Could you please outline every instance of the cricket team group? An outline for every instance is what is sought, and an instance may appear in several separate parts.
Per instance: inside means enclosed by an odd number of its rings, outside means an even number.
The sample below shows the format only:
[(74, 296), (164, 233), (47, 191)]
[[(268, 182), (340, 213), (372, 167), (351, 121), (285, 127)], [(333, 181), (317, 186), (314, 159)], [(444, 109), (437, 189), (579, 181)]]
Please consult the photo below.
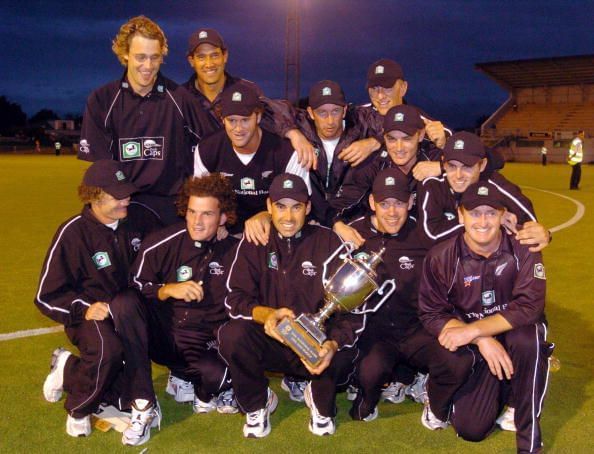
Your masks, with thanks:
[[(463, 440), (481, 441), (497, 427), (515, 432), (518, 452), (542, 452), (540, 421), (553, 345), (548, 340), (544, 309), (546, 278), (541, 251), (551, 240), (550, 232), (537, 220), (531, 201), (498, 171), (505, 164), (499, 154), (486, 148), (476, 134), (450, 131), (442, 123), (403, 100), (408, 86), (400, 64), (383, 58), (368, 67), (366, 82), (370, 105), (349, 105), (339, 84), (325, 79), (310, 87), (307, 108), (296, 108), (286, 101), (267, 98), (255, 83), (230, 75), (224, 68), (231, 55), (218, 31), (207, 28), (197, 30), (189, 38), (187, 57), (193, 75), (181, 86), (163, 76), (159, 69), (168, 50), (165, 34), (154, 21), (139, 15), (122, 25), (111, 47), (125, 69), (121, 78), (92, 92), (84, 113), (78, 157), (91, 162), (78, 188), (83, 211), (58, 227), (42, 266), (35, 304), (42, 313), (61, 324), (78, 353), (56, 348), (42, 391), (47, 402), (58, 402), (65, 393), (66, 432), (73, 437), (91, 435), (91, 415), (107, 404), (130, 412), (130, 423), (123, 432), (122, 444), (135, 446), (146, 443), (163, 418), (151, 376), (152, 361), (170, 369), (166, 391), (178, 402), (191, 402), (194, 413), (245, 413), (243, 436), (256, 439), (269, 435), (279, 398), (269, 386), (270, 372), (282, 374), (281, 389), (310, 409), (309, 430), (317, 436), (332, 435), (336, 429), (336, 393), (347, 392), (352, 419), (367, 425), (380, 416), (380, 401), (397, 404), (409, 397), (419, 402), (420, 423), (431, 431), (452, 427)], [(319, 364), (306, 363), (288, 346), (276, 327), (282, 321), (317, 312), (324, 303), (326, 260), (345, 242), (352, 243), (357, 258), (386, 250), (376, 271), (381, 281), (393, 279), (397, 289), (377, 308), (381, 295), (373, 295), (359, 310), (334, 312), (324, 325), (326, 339), (319, 347)], [(341, 264), (338, 259), (329, 265), (330, 273)]]

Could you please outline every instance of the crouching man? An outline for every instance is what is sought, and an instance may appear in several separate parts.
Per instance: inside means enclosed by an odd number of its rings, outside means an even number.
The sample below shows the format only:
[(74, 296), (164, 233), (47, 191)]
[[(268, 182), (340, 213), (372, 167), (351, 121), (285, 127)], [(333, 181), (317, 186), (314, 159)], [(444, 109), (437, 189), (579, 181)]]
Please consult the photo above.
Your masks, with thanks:
[(227, 223), (232, 224), (235, 220), (235, 198), (230, 182), (220, 174), (215, 173), (201, 178), (190, 178), (185, 184), (178, 201), (179, 214), (185, 214), (185, 221), (168, 227), (147, 237), (132, 269), (132, 284), (139, 291), (131, 290), (117, 298), (112, 306), (117, 330), (124, 344), (128, 389), (124, 392), (132, 409), (131, 423), (123, 435), (122, 442), (127, 445), (141, 445), (150, 439), (150, 428), (159, 425), (161, 416), (151, 377), (151, 360), (180, 372), (193, 383), (195, 393), (193, 409), (195, 413), (205, 413), (216, 410), (222, 413), (234, 413), (238, 411), (234, 402), (227, 366), (219, 359), (216, 341), (216, 331), (227, 318), (223, 302), (226, 294), (225, 282), (229, 265), (238, 241), (233, 237), (217, 240), (217, 228)]
[(143, 235), (143, 229), (133, 226), (127, 215), (130, 196), (137, 189), (127, 179), (119, 162), (99, 159), (88, 168), (78, 189), (79, 197), (84, 204), (82, 213), (67, 220), (57, 231), (49, 249), (43, 266), (35, 302), (41, 312), (53, 320), (64, 325), (66, 335), (79, 351), (78, 356), (62, 348), (55, 349), (52, 357), (50, 374), (46, 378), (43, 388), (45, 400), (57, 403), (65, 390), (67, 394), (64, 406), (68, 413), (66, 431), (72, 437), (87, 436), (92, 432), (90, 416), (107, 397), (108, 392), (122, 367), (123, 353), (110, 313), (110, 304), (116, 295), (127, 287), (129, 270)]
[[(494, 429), (496, 419), (511, 392), (515, 406), (516, 439), (518, 452), (541, 452), (542, 438), (539, 422), (548, 378), (548, 359), (554, 346), (546, 341), (547, 327), (544, 311), (546, 279), (541, 253), (531, 251), (501, 227), (506, 210), (504, 200), (497, 187), (490, 182), (480, 181), (469, 186), (463, 194), (458, 211), (459, 222), (464, 225), (464, 231), (434, 247), (428, 254), (424, 263), (419, 295), (419, 306), (421, 319), (426, 329), (435, 336), (443, 347), (451, 351), (467, 350), (477, 356), (470, 377), (454, 396), (452, 409), (449, 419), (460, 437), (470, 441), (481, 441)], [(432, 396), (429, 387), (429, 402)]]
[(323, 343), (321, 351), (322, 361), (316, 368), (307, 367), (292, 350), (283, 344), (276, 331), (277, 324), (286, 317), (294, 318), (303, 313), (314, 313), (322, 306), (324, 293), (322, 282), (323, 263), (341, 244), (339, 237), (328, 228), (305, 224), (305, 219), (311, 208), (306, 185), (300, 177), (288, 173), (277, 175), (270, 186), (267, 206), (273, 222), (268, 244), (257, 246), (242, 239), (230, 271), (228, 283), (229, 293), (225, 303), (232, 320), (220, 328), (218, 336), (221, 355), (230, 367), (238, 404), (247, 417), (243, 430), (244, 437), (265, 437), (271, 432), (270, 415), (277, 407), (278, 398), (269, 387), (264, 371), (273, 370), (312, 381), (305, 388), (305, 401), (311, 412), (309, 430), (316, 435), (329, 435), (335, 432), (335, 403), (337, 386), (346, 383), (352, 370), (356, 351), (354, 347), (358, 333), (363, 327), (363, 317), (350, 314), (334, 314), (326, 324), (327, 340)]

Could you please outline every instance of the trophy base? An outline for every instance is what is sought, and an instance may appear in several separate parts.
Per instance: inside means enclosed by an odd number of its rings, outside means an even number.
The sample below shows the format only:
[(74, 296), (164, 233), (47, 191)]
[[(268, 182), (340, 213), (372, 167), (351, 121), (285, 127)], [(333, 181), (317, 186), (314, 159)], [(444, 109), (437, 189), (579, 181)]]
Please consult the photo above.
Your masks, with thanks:
[(293, 320), (286, 318), (277, 324), (277, 331), (284, 341), (286, 345), (290, 348), (303, 360), (311, 367), (314, 368), (320, 363), (319, 351), (322, 344), (327, 338), (325, 334), (306, 314), (302, 314), (297, 319)]

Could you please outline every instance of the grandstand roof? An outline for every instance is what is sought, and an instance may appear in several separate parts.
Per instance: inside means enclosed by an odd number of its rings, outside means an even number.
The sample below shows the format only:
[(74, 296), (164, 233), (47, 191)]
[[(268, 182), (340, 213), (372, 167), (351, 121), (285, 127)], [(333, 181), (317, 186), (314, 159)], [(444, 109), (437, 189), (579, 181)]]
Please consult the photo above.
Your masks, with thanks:
[(532, 59), (477, 63), (474, 68), (484, 73), (508, 90), (518, 88), (569, 85), (594, 84), (594, 55), (579, 55), (572, 56)]

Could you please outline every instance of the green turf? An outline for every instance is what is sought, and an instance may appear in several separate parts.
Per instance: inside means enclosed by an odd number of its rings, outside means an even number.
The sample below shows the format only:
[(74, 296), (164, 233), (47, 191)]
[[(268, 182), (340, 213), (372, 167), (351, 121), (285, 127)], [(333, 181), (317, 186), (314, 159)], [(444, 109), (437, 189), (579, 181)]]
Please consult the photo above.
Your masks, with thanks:
[[(568, 166), (551, 165), (544, 168), (534, 164), (507, 164), (504, 174), (518, 184), (551, 191), (577, 199), (587, 206), (585, 216), (578, 224), (556, 233), (553, 243), (545, 251), (548, 281), (547, 312), (550, 323), (550, 338), (557, 343), (556, 355), (562, 360), (562, 370), (552, 375), (542, 423), (547, 452), (581, 453), (594, 451), (590, 433), (594, 416), (594, 370), (591, 353), (594, 343), (594, 311), (592, 307), (594, 281), (590, 267), (594, 246), (589, 236), (594, 230), (594, 168), (583, 167), (582, 191), (567, 191), (570, 170)], [(399, 405), (380, 404), (380, 419), (370, 423), (355, 423), (347, 415), (348, 404), (342, 395), (338, 398), (339, 412), (337, 434), (324, 438), (313, 437), (307, 429), (308, 411), (301, 405), (291, 402), (279, 388), (279, 379), (272, 379), (272, 385), (280, 397), (279, 409), (272, 417), (273, 432), (264, 440), (244, 440), (241, 434), (243, 417), (239, 415), (193, 415), (190, 406), (177, 405), (163, 392), (167, 374), (165, 368), (155, 367), (154, 375), (164, 415), (162, 431), (153, 430), (147, 452), (330, 452), (379, 452), (514, 453), (515, 447), (514, 434), (497, 431), (482, 443), (474, 444), (457, 439), (452, 429), (441, 432), (430, 432), (420, 425), (420, 405), (408, 401)], [(0, 237), (0, 302), (3, 312), (0, 318), (0, 333), (55, 325), (40, 314), (32, 303), (44, 254), (59, 223), (80, 209), (76, 196), (76, 187), (86, 165), (70, 156), (20, 156), (0, 155), (0, 193), (0, 213), (3, 225)], [(65, 413), (60, 403), (50, 404), (43, 400), (41, 386), (47, 373), (50, 354), (57, 345), (69, 345), (64, 333), (59, 333), (0, 342), (0, 452), (50, 452), (56, 450), (80, 450), (86, 452), (139, 452), (144, 448), (125, 448), (121, 446), (119, 433), (94, 431), (89, 439), (72, 439), (64, 433)], [(526, 192), (533, 200), (541, 222), (550, 227), (563, 223), (575, 214), (575, 205), (566, 199), (528, 188)]]

